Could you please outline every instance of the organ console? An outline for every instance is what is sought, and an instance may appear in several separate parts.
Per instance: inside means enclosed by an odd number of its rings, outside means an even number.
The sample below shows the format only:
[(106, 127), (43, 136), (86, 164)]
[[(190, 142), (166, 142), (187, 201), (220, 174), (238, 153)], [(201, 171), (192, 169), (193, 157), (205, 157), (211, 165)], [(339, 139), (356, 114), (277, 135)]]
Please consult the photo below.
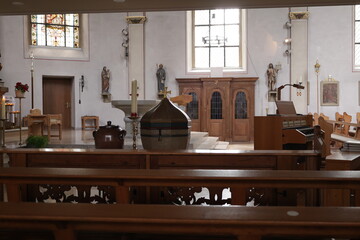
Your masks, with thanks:
[(295, 149), (304, 150), (313, 148), (314, 132), (312, 115), (302, 115), (296, 114), (292, 101), (278, 101), (276, 102), (279, 114), (264, 116), (254, 116), (254, 150), (282, 150), (289, 149), (293, 150)]

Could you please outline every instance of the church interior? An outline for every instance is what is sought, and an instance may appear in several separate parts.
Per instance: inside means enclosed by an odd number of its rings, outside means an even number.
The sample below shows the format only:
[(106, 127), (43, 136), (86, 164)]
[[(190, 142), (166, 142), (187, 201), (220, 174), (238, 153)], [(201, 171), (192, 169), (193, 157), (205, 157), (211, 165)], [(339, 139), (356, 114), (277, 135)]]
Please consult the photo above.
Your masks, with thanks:
[(19, 0), (0, 3), (0, 214), (0, 239), (70, 239), (185, 239), (266, 239), (360, 239), (360, 51), (360, 5), (360, 1), (318, 0), (313, 1), (215, 0), (208, 1), (124, 0), (90, 1), (66, 0), (60, 4), (39, 0)]

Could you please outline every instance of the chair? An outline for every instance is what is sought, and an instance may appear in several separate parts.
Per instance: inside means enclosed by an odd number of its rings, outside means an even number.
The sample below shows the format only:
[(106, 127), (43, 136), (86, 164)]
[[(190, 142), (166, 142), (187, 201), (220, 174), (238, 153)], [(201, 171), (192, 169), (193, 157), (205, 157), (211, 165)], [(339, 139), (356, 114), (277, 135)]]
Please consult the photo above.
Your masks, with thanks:
[(320, 113), (320, 117), (323, 117), (324, 120), (329, 120), (329, 117), (325, 115), (322, 113)]
[(31, 108), (30, 113), (27, 117), (28, 125), (28, 135), (30, 136), (35, 135), (40, 136), (38, 135), (43, 136), (43, 131), (44, 125), (46, 121), (46, 116), (42, 115), (41, 114), (41, 110), (39, 109), (32, 109)]
[[(62, 138), (62, 114), (47, 114), (47, 130), (49, 140), (50, 138), (51, 137), (59, 137), (60, 141)], [(51, 132), (51, 128), (53, 125), (58, 126), (58, 131), (59, 131), (58, 135), (52, 135)]]
[[(340, 123), (335, 123), (334, 126), (334, 133), (341, 134), (342, 134), (344, 125)], [(339, 122), (343, 122), (344, 120), (343, 114), (342, 116), (340, 113), (336, 112), (335, 115), (335, 121)]]
[[(349, 123), (351, 123), (352, 117), (353, 116), (349, 115), (345, 112), (344, 111), (343, 116), (344, 122)], [(346, 124), (344, 124), (343, 131), (342, 133), (346, 136), (349, 136), (350, 125)]]
[(314, 126), (319, 125), (318, 118), (319, 120), (320, 115), (319, 114), (315, 112), (313, 115), (313, 124)]
[[(360, 139), (360, 127), (356, 127), (355, 136), (356, 139)], [(356, 116), (357, 124), (358, 126), (360, 123), (360, 112), (357, 112)]]

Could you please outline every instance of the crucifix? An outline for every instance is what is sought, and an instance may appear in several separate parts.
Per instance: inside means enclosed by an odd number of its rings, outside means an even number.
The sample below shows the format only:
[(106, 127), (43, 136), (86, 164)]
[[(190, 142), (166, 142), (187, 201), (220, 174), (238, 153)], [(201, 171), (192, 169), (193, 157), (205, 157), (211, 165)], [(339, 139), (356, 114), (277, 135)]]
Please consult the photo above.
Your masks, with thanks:
[(163, 95), (163, 98), (167, 98), (167, 95), (172, 93), (170, 92), (172, 91), (167, 91), (168, 88), (166, 86), (163, 91), (162, 91), (159, 93)]

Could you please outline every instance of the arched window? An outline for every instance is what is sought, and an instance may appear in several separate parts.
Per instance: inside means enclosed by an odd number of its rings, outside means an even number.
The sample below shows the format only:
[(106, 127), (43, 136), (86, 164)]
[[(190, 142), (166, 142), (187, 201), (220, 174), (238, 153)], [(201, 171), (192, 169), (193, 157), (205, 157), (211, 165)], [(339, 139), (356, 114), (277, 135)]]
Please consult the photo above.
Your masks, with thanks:
[(211, 119), (222, 119), (222, 103), (221, 94), (219, 92), (215, 92), (212, 94), (211, 103)]
[(247, 103), (246, 94), (243, 92), (238, 92), (236, 96), (235, 103), (235, 119), (247, 119)]
[(40, 15), (31, 15), (31, 44), (35, 46), (67, 47), (70, 48), (80, 48), (80, 23), (79, 14), (42, 14)]
[(186, 108), (188, 116), (192, 119), (198, 119), (198, 98), (196, 93), (192, 92), (191, 92), (188, 94), (192, 96), (192, 101), (189, 103), (188, 103)]

